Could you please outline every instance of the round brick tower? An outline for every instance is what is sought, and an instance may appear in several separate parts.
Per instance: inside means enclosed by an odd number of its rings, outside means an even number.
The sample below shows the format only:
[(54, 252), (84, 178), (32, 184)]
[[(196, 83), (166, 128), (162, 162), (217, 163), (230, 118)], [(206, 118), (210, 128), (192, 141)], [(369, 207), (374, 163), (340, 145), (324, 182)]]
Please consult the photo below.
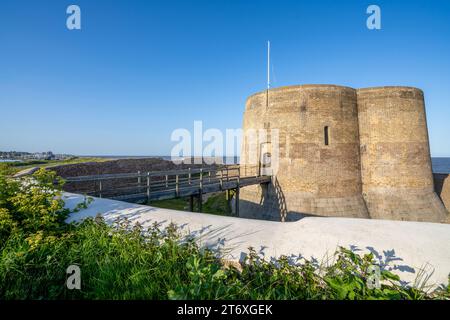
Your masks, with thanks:
[(306, 215), (360, 217), (369, 217), (362, 195), (359, 147), (359, 133), (356, 90), (351, 88), (331, 85), (302, 85), (277, 88), (255, 94), (247, 99), (243, 123), (244, 136), (241, 153), (241, 165), (246, 174), (273, 174), (272, 184), (265, 186), (253, 186), (242, 188), (240, 195), (240, 216), (278, 220), (294, 220)]
[(362, 169), (363, 195), (371, 218), (403, 220), (442, 222), (446, 219), (447, 211), (434, 191), (433, 180), (423, 93), (420, 89), (408, 87), (381, 87), (361, 89), (357, 90), (359, 122), (360, 149)]

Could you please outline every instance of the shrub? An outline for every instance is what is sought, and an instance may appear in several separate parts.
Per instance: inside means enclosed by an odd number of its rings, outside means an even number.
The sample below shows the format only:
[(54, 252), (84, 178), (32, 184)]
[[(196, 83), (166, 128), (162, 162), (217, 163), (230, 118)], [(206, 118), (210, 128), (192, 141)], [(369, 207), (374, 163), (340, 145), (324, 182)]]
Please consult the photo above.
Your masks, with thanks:
[[(113, 225), (106, 224), (102, 218), (88, 219), (76, 225), (63, 223), (68, 213), (60, 196), (61, 181), (53, 173), (40, 170), (31, 178), (19, 182), (0, 177), (0, 235), (2, 243), (0, 250), (0, 299), (431, 299), (448, 299), (450, 295), (448, 288), (435, 292), (432, 296), (416, 288), (405, 288), (400, 286), (398, 277), (386, 271), (381, 272), (381, 288), (370, 289), (367, 284), (368, 268), (373, 262), (373, 255), (360, 256), (349, 250), (342, 248), (336, 253), (336, 264), (321, 268), (311, 261), (304, 260), (300, 265), (293, 265), (286, 256), (270, 262), (262, 260), (252, 248), (239, 269), (226, 265), (211, 251), (200, 248), (194, 240), (183, 238), (173, 224), (161, 230), (156, 224), (146, 230), (125, 219), (119, 220)], [(82, 290), (68, 290), (65, 284), (67, 266), (80, 265)], [(87, 203), (82, 203), (78, 208), (85, 207)]]
[(12, 163), (0, 163), (0, 175), (10, 175), (14, 174), (17, 170), (10, 164)]
[(20, 231), (30, 235), (38, 232), (44, 235), (56, 235), (68, 226), (63, 222), (67, 217), (70, 211), (64, 208), (64, 202), (61, 198), (61, 190), (63, 183), (62, 179), (58, 178), (54, 172), (40, 169), (31, 177), (26, 178), (19, 181), (0, 176), (0, 206), (2, 209), (2, 220), (5, 224), (11, 226), (4, 229), (12, 231), (11, 225), (16, 226)]

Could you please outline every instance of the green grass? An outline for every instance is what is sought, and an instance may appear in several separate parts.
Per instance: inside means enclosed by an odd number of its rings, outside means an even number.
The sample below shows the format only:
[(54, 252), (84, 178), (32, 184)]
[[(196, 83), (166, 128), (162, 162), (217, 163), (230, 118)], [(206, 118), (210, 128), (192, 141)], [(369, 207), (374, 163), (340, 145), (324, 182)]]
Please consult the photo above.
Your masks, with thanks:
[(202, 212), (205, 213), (228, 216), (233, 216), (231, 208), (226, 197), (226, 194), (227, 193), (223, 192), (219, 194), (215, 194), (209, 197), (202, 206)]
[[(365, 269), (372, 257), (355, 259), (353, 253), (343, 249), (338, 254), (338, 265), (322, 269), (323, 276), (318, 275), (316, 266), (307, 260), (300, 266), (289, 265), (287, 257), (271, 263), (260, 260), (254, 251), (250, 251), (242, 270), (225, 266), (212, 252), (200, 249), (194, 241), (180, 242), (180, 236), (174, 226), (161, 230), (153, 226), (144, 236), (139, 228), (132, 229), (128, 222), (122, 221), (120, 227), (113, 228), (98, 219), (86, 221), (80, 225), (65, 231), (65, 235), (54, 239), (41, 238), (38, 245), (33, 245), (23, 233), (10, 238), (2, 251), (0, 261), (0, 299), (430, 299), (426, 293), (414, 288), (405, 289), (399, 286), (397, 277), (389, 273), (381, 275), (388, 282), (379, 289), (369, 289), (366, 284), (367, 276)], [(72, 264), (79, 265), (81, 272), (81, 290), (68, 290), (65, 284), (67, 277), (66, 268)], [(432, 297), (444, 299), (449, 296), (447, 291)]]
[[(207, 213), (211, 214), (229, 216), (233, 216), (231, 209), (226, 198), (226, 192), (222, 192), (220, 193), (209, 196), (207, 200), (202, 204), (202, 213)], [(152, 201), (148, 203), (151, 206), (162, 208), (184, 211), (189, 210), (189, 198), (175, 198), (175, 199)], [(194, 211), (198, 213), (198, 202), (197, 198), (194, 198)]]
[[(299, 265), (292, 265), (286, 256), (271, 262), (264, 261), (251, 247), (242, 264), (237, 268), (224, 263), (216, 253), (199, 247), (193, 239), (182, 236), (174, 224), (162, 229), (155, 224), (147, 230), (125, 219), (119, 220), (113, 225), (106, 224), (100, 217), (86, 220), (79, 224), (65, 224), (64, 220), (70, 212), (65, 209), (58, 190), (52, 189), (56, 176), (51, 171), (39, 170), (34, 176), (34, 180), (27, 178), (27, 187), (23, 188), (21, 183), (0, 175), (0, 300), (7, 299), (450, 299), (449, 287), (442, 288), (431, 295), (420, 288), (405, 288), (400, 286), (399, 277), (387, 271), (381, 273), (381, 287), (373, 289), (368, 286), (369, 268), (375, 261), (372, 253), (362, 256), (342, 247), (336, 254), (336, 263), (330, 266), (319, 266), (310, 261), (303, 259)], [(81, 290), (69, 290), (66, 286), (67, 275), (65, 270), (71, 265), (79, 265), (81, 272)], [(79, 205), (74, 212), (89, 205), (89, 201)]]
[(7, 163), (14, 167), (18, 167), (22, 169), (24, 168), (35, 167), (35, 166), (40, 167), (44, 167), (44, 168), (61, 165), (70, 164), (75, 164), (89, 162), (101, 162), (110, 161), (111, 159), (104, 158), (86, 157), (73, 157), (73, 158), (62, 160), (30, 160), (22, 162), (15, 162)]
[(176, 198), (174, 199), (164, 200), (152, 201), (148, 203), (151, 206), (168, 209), (179, 210), (188, 210), (189, 206), (188, 199), (184, 198)]
[(12, 162), (0, 163), (0, 173), (9, 175), (14, 174), (22, 170), (34, 167), (45, 168), (50, 168), (54, 166), (64, 165), (69, 164), (74, 164), (90, 162), (101, 162), (110, 161), (111, 159), (106, 158), (84, 157), (73, 157), (73, 158), (62, 160), (29, 160), (21, 162)]

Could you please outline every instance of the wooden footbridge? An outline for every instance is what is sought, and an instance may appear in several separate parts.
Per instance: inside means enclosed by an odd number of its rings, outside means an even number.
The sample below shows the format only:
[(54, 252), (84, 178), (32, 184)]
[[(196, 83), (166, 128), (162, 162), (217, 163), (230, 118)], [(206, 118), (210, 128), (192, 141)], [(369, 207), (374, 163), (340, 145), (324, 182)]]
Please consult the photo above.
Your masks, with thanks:
[(198, 210), (201, 211), (202, 199), (204, 194), (226, 191), (229, 199), (231, 198), (231, 191), (234, 191), (236, 205), (235, 209), (237, 216), (239, 212), (239, 191), (241, 187), (252, 185), (269, 183), (272, 177), (260, 175), (258, 169), (254, 170), (245, 169), (245, 174), (242, 174), (240, 166), (233, 165), (214, 168), (197, 168), (178, 170), (116, 174), (70, 177), (66, 178), (66, 190), (87, 195), (107, 198), (130, 202), (147, 202), (184, 197), (189, 197), (190, 210), (193, 211), (194, 197), (198, 199)]

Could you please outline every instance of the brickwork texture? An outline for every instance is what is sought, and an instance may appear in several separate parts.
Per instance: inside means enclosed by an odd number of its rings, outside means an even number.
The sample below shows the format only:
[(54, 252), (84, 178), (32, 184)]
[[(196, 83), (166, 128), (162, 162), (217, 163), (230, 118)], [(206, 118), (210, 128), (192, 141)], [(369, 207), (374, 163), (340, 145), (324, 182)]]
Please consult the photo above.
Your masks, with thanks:
[[(287, 221), (296, 220), (304, 216), (333, 216), (400, 220), (445, 222), (449, 214), (434, 189), (423, 93), (420, 89), (408, 87), (384, 87), (360, 89), (331, 85), (303, 85), (277, 88), (255, 94), (247, 99), (243, 121), (244, 136), (241, 153), (241, 165), (244, 170), (261, 166), (262, 152), (271, 154), (273, 173), (272, 185), (266, 186), (252, 186), (241, 189), (240, 197), (240, 212), (242, 217)], [(256, 141), (247, 135), (249, 129), (263, 129), (269, 133)], [(277, 133), (276, 142), (272, 133), (274, 129)]]

